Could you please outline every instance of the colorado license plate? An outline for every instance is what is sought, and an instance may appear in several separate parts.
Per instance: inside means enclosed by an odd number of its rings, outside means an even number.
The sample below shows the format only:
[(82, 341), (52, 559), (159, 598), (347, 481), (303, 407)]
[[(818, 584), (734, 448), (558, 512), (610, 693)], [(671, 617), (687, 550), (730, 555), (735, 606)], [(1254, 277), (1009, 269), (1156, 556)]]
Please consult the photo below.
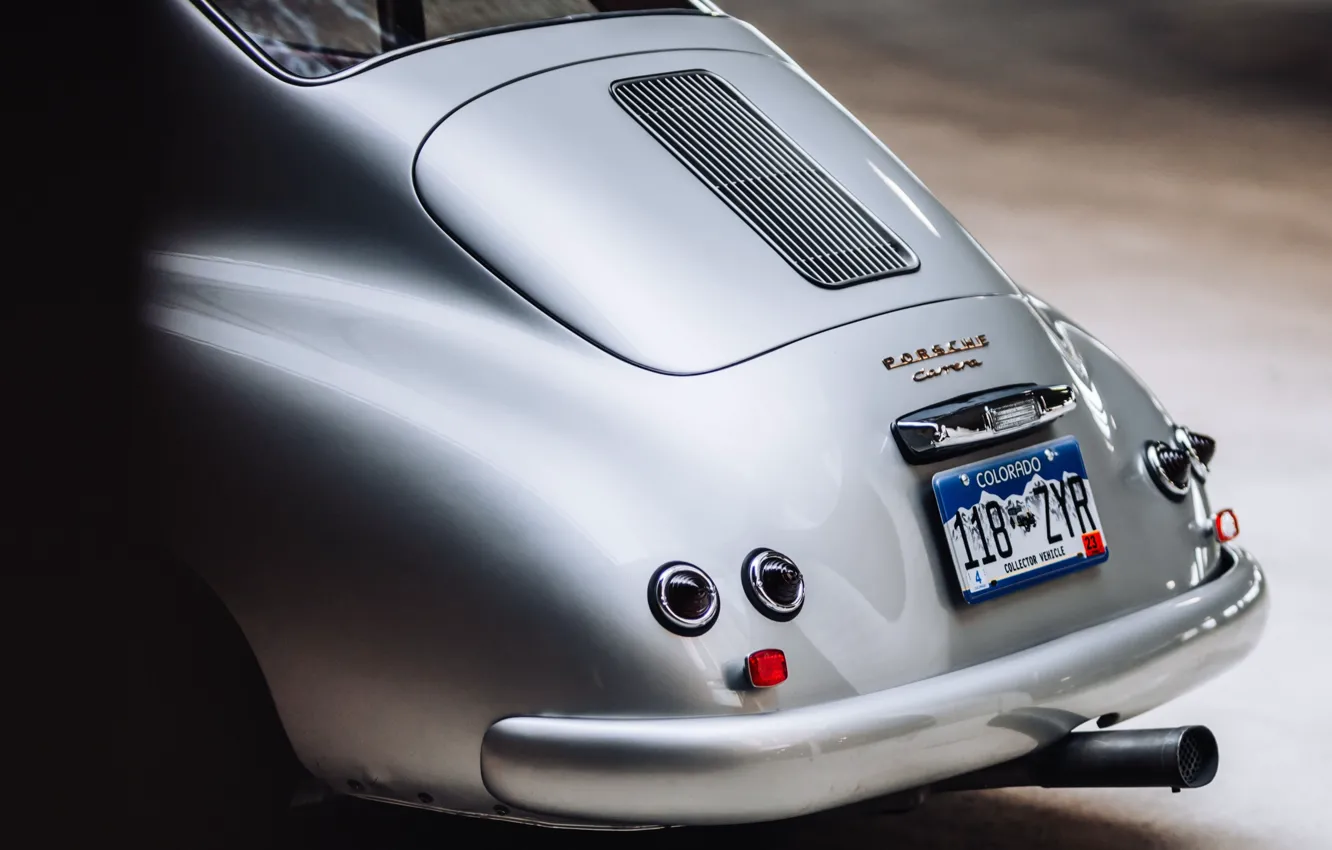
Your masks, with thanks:
[(965, 600), (972, 603), (1106, 561), (1109, 553), (1078, 442), (1069, 437), (935, 474), (932, 483), (946, 538)]

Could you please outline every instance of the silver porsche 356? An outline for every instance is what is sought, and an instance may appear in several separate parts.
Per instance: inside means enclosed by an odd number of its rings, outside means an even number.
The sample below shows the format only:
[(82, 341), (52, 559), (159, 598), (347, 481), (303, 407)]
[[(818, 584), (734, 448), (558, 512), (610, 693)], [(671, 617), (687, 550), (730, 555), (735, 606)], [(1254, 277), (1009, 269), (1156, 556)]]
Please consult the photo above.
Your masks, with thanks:
[(1117, 357), (1075, 322), (1015, 284), (887, 148), (764, 36), (703, 0), (170, 0), (160, 61), (178, 95), (148, 265), (154, 282), (148, 307), (163, 475), (156, 520), (173, 556), (205, 585), (256, 672), (253, 699), (270, 709), (294, 774), (344, 794), (441, 811), (563, 826), (630, 827), (758, 822), (953, 790), (1014, 785), (1200, 787), (1217, 773), (1218, 743), (1206, 727), (1107, 729), (1193, 688), (1241, 659), (1258, 641), (1268, 609), (1263, 571), (1233, 539), (1236, 515), (1210, 505), (1204, 487), (1215, 441), (1177, 422)]

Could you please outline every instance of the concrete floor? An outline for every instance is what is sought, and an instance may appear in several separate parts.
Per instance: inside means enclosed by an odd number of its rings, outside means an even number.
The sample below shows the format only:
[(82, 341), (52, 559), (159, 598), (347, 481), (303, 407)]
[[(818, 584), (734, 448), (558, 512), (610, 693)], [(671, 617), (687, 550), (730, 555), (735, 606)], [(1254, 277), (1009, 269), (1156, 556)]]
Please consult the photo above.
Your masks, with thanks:
[[(1288, 10), (1265, 21), (1264, 39), (1235, 37), (1223, 19), (1206, 21), (1207, 44), (1166, 25), (1125, 0), (1123, 16), (1107, 16), (1106, 4), (1063, 2), (1056, 13), (1031, 15), (1034, 4), (915, 3), (873, 0), (732, 0), (728, 10), (759, 25), (875, 131), (953, 211), (1017, 281), (1076, 317), (1135, 368), (1177, 418), (1220, 440), (1210, 490), (1216, 503), (1237, 509), (1245, 542), (1268, 566), (1275, 601), (1265, 642), (1242, 666), (1186, 697), (1131, 722), (1137, 728), (1205, 722), (1222, 741), (1223, 770), (1210, 788), (1175, 795), (1159, 790), (986, 792), (935, 798), (915, 813), (880, 818), (579, 838), (587, 846), (684, 846), (713, 837), (771, 847), (1043, 848), (1332, 848), (1332, 734), (1324, 717), (1332, 700), (1332, 618), (1328, 617), (1323, 536), (1332, 534), (1319, 493), (1332, 474), (1332, 106), (1323, 67), (1284, 41), (1293, 32), (1323, 32), (1331, 15)], [(291, 846), (402, 848), (515, 841), (532, 848), (553, 844), (569, 835), (347, 803), (304, 814), (296, 823)]]

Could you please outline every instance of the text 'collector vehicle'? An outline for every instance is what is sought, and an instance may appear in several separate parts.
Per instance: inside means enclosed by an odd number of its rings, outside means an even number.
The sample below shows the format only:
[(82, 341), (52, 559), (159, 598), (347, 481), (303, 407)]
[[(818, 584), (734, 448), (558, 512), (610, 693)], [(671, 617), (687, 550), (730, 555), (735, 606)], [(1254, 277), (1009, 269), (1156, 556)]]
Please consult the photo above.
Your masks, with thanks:
[(239, 635), (292, 774), (345, 794), (442, 811), (552, 825), (613, 828), (758, 822), (963, 789), (1019, 785), (1201, 787), (1217, 773), (1218, 744), (1206, 727), (1099, 731), (1168, 701), (1239, 661), (1259, 640), (1269, 603), (1260, 565), (1236, 544), (1236, 515), (1210, 506), (1204, 487), (1215, 442), (1175, 421), (1117, 357), (1068, 317), (1017, 287), (903, 164), (770, 41), (708, 3), (691, 0), (338, 0), (171, 0), (163, 5), (161, 62), (175, 99), (150, 255), (149, 327), (159, 481), (155, 530)]

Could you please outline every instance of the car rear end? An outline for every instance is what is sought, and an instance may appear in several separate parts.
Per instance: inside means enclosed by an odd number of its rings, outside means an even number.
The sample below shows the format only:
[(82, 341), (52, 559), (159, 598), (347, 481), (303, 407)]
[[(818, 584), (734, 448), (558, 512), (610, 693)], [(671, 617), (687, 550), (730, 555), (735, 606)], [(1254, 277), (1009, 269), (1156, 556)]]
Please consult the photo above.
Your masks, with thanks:
[[(1019, 289), (890, 150), (774, 47), (735, 20), (702, 13), (598, 18), (496, 33), (329, 70), (327, 85), (273, 79), (272, 102), (352, 166), (320, 179), (366, 178), (359, 205), (418, 219), (375, 235), (407, 284), (385, 280), (344, 299), (329, 286), (300, 313), (250, 282), (176, 300), (219, 317), (250, 315), (361, 373), (309, 370), (295, 355), (277, 371), (339, 404), (370, 422), (340, 444), (365, 457), (412, 457), (365, 487), (388, 493), (394, 480), (433, 518), (413, 540), (376, 549), (373, 577), (348, 567), (320, 573), (321, 594), (379, 626), (351, 636), (307, 601), (280, 624), (240, 610), (296, 748), (327, 777), (350, 777), (368, 796), (527, 819), (610, 825), (725, 823), (779, 818), (855, 803), (999, 763), (1055, 742), (1090, 718), (1129, 718), (1206, 680), (1245, 655), (1261, 631), (1266, 598), (1261, 570), (1245, 552), (1220, 541), (1197, 449), (1130, 370), (1082, 328)], [(800, 605), (773, 607), (755, 583), (754, 555), (771, 552), (799, 571)], [(705, 577), (702, 608), (674, 611), (659, 582), (677, 564)], [(272, 573), (248, 581), (270, 595), (253, 612), (282, 608), (307, 586)], [(200, 281), (222, 273), (199, 251), (176, 250), (162, 262)], [(309, 688), (300, 653), (315, 645), (339, 659)], [(216, 348), (235, 344), (174, 313), (163, 322)], [(785, 673), (756, 682), (755, 653), (779, 649)], [(390, 525), (384, 498), (339, 521)], [(405, 550), (443, 552), (439, 576), (422, 574)], [(318, 229), (274, 220), (273, 227), (308, 249)], [(320, 710), (330, 702), (365, 706), (360, 715)], [(457, 647), (484, 644), (486, 665)], [(300, 165), (271, 176), (294, 182)]]
[[(1011, 758), (1059, 739), (1089, 718), (1128, 718), (1211, 676), (1245, 652), (1257, 632), (1261, 575), (1246, 555), (1221, 547), (1202, 483), (1165, 491), (1150, 446), (1180, 452), (1176, 424), (1110, 351), (1018, 290), (898, 160), (786, 60), (753, 53), (681, 51), (600, 59), (517, 81), (459, 108), (423, 144), (415, 175), (423, 203), (443, 226), (519, 291), (600, 347), (649, 371), (621, 401), (637, 410), (641, 453), (620, 459), (643, 479), (629, 503), (669, 513), (682, 534), (657, 559), (698, 567), (718, 588), (715, 628), (633, 639), (671, 656), (708, 659), (670, 668), (712, 706), (675, 719), (534, 717), (501, 719), (487, 734), (481, 765), (488, 790), (514, 806), (566, 816), (637, 822), (706, 823), (783, 817), (898, 791)], [(747, 560), (756, 551), (778, 552), (799, 567), (804, 594), (798, 615), (776, 619), (757, 601)], [(787, 669), (776, 687), (758, 687), (746, 660), (780, 649)], [(913, 449), (903, 436), (923, 419), (936, 424), (936, 437)], [(624, 573), (625, 590), (646, 581), (651, 607), (658, 571)], [(980, 421), (968, 432), (948, 417)]]

